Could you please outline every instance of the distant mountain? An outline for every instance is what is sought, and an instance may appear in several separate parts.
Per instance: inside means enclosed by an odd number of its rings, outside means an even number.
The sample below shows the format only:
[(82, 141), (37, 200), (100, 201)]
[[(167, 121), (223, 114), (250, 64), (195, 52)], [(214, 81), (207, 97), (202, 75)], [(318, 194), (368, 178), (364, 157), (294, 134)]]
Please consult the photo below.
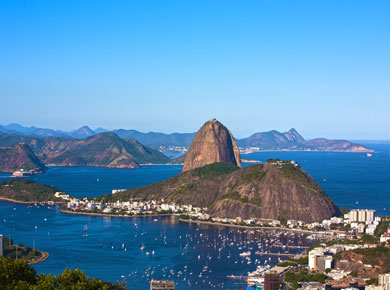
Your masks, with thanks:
[(144, 163), (156, 163), (161, 164), (170, 163), (170, 159), (158, 151), (143, 145), (133, 139), (123, 139), (112, 132), (104, 132), (81, 140), (60, 138), (56, 137), (38, 138), (27, 136), (0, 134), (0, 146), (11, 146), (23, 142), (29, 145), (43, 163), (50, 165), (67, 166), (97, 166), (121, 168), (135, 168)]
[(0, 147), (0, 171), (7, 172), (11, 172), (22, 169), (25, 171), (41, 172), (45, 171), (46, 167), (34, 153), (27, 144), (22, 143), (11, 147)]
[(8, 134), (27, 136), (36, 137), (38, 138), (53, 137), (70, 138), (83, 139), (90, 136), (104, 132), (108, 131), (102, 128), (99, 128), (95, 130), (90, 129), (88, 126), (84, 126), (76, 130), (69, 132), (58, 130), (48, 129), (44, 128), (40, 128), (33, 126), (29, 127), (25, 127), (18, 124), (11, 124), (4, 126), (0, 125), (0, 132)]
[(157, 149), (161, 146), (178, 146), (189, 147), (196, 133), (175, 133), (169, 134), (153, 132), (145, 133), (140, 132), (136, 130), (129, 130), (119, 129), (113, 131), (122, 138), (131, 138), (135, 139), (141, 143), (146, 145)]
[[(346, 140), (330, 140), (323, 138), (319, 138), (311, 140), (305, 140), (294, 128), (286, 132), (282, 133), (275, 130), (256, 133), (246, 138), (236, 140), (239, 147), (242, 148), (256, 147), (260, 150), (302, 150), (346, 152), (372, 152), (373, 150), (362, 145), (350, 142)], [(132, 138), (145, 145), (161, 151), (169, 151), (170, 147), (184, 147), (188, 149), (196, 133), (175, 133), (169, 134), (154, 132), (145, 133), (134, 130), (117, 129), (112, 131), (122, 138)], [(24, 127), (18, 124), (10, 124), (6, 126), (0, 126), (0, 132), (12, 135), (18, 135), (35, 137), (39, 138), (52, 137), (68, 138), (83, 139), (104, 132), (109, 132), (105, 129), (101, 128), (92, 131), (87, 125), (71, 132), (66, 132), (58, 130), (46, 129), (34, 127)]]
[(294, 129), (292, 129), (287, 132), (283, 133), (277, 132), (279, 131), (273, 130), (268, 132), (264, 132), (256, 133), (247, 138), (241, 139), (237, 141), (240, 147), (259, 147), (265, 150), (269, 149), (273, 149), (277, 148), (282, 149), (294, 147), (298, 148), (305, 143), (304, 138)]
[(283, 133), (274, 130), (267, 132), (256, 133), (244, 139), (237, 140), (238, 145), (242, 148), (255, 147), (260, 151), (265, 150), (306, 150), (319, 151), (342, 152), (372, 152), (373, 150), (362, 145), (350, 142), (346, 140), (329, 140), (325, 138), (320, 138), (306, 141), (295, 129), (292, 129), (287, 132)]
[(96, 134), (96, 132), (95, 132), (87, 126), (84, 126), (80, 128), (71, 132), (70, 135), (72, 137), (78, 139), (83, 139), (92, 136)]
[(240, 152), (235, 140), (229, 130), (221, 123), (214, 119), (205, 123), (198, 131), (186, 155), (183, 167), (183, 172), (209, 164), (220, 162), (227, 162), (239, 167), (241, 167)]
[(144, 200), (163, 199), (168, 202), (174, 201), (179, 204), (191, 204), (195, 206), (207, 208), (210, 215), (215, 217), (230, 218), (240, 217), (244, 219), (251, 218), (274, 219), (288, 219), (299, 220), (307, 222), (322, 221), (340, 213), (339, 209), (320, 187), (304, 170), (288, 161), (269, 160), (265, 165), (253, 165), (240, 169), (233, 164), (224, 162), (211, 164), (185, 172), (164, 181), (146, 186), (130, 189), (114, 195), (110, 194), (98, 197), (97, 200), (114, 201), (119, 200), (124, 201), (135, 199)]

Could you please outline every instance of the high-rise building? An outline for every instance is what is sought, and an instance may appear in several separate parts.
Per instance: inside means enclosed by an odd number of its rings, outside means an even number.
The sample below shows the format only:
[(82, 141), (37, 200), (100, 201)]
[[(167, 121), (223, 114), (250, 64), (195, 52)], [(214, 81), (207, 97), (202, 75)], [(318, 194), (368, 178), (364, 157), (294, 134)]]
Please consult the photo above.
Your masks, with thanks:
[(0, 234), (0, 257), (4, 255), (4, 244), (3, 235)]
[(150, 282), (150, 290), (175, 290), (175, 285), (173, 281), (171, 280), (156, 280), (152, 279)]
[(375, 219), (375, 210), (359, 209), (353, 209), (355, 210), (351, 210), (348, 214), (348, 216), (351, 222), (373, 222)]
[(274, 272), (266, 272), (264, 278), (264, 290), (279, 290), (280, 276), (278, 273)]
[(379, 274), (378, 278), (379, 286), (382, 286), (384, 290), (390, 290), (390, 273), (386, 273), (388, 274)]

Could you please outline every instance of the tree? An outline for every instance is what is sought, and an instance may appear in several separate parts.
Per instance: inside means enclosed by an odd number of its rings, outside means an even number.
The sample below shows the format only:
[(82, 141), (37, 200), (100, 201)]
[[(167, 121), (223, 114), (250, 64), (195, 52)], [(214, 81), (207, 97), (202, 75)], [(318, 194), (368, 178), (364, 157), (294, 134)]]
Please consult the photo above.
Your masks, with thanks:
[(27, 261), (21, 260), (13, 260), (9, 258), (0, 258), (0, 284), (2, 290), (69, 290), (126, 290), (126, 285), (118, 282), (113, 284), (114, 283), (107, 282), (94, 278), (90, 279), (84, 272), (78, 269), (72, 270), (66, 268), (62, 274), (53, 276), (50, 274), (42, 274), (36, 275), (35, 270), (28, 265)]

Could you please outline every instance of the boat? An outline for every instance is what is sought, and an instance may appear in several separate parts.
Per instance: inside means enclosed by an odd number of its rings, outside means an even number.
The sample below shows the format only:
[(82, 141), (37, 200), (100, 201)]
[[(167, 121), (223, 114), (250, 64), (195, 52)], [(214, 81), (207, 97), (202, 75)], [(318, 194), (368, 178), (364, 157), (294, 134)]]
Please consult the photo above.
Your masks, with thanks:
[(373, 156), (373, 154), (371, 153), (367, 153), (367, 157), (369, 157), (369, 158)]
[(250, 256), (251, 252), (249, 251), (247, 252), (243, 252), (238, 255), (245, 257), (246, 256)]

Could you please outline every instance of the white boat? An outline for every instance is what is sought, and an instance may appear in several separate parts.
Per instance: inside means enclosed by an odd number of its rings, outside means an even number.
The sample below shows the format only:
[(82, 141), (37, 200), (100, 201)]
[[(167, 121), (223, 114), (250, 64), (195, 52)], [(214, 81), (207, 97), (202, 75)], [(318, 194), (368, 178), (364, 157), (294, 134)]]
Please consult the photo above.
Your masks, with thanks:
[(250, 256), (251, 254), (251, 253), (249, 250), (248, 252), (244, 252), (239, 254), (241, 256), (245, 257), (246, 256)]

